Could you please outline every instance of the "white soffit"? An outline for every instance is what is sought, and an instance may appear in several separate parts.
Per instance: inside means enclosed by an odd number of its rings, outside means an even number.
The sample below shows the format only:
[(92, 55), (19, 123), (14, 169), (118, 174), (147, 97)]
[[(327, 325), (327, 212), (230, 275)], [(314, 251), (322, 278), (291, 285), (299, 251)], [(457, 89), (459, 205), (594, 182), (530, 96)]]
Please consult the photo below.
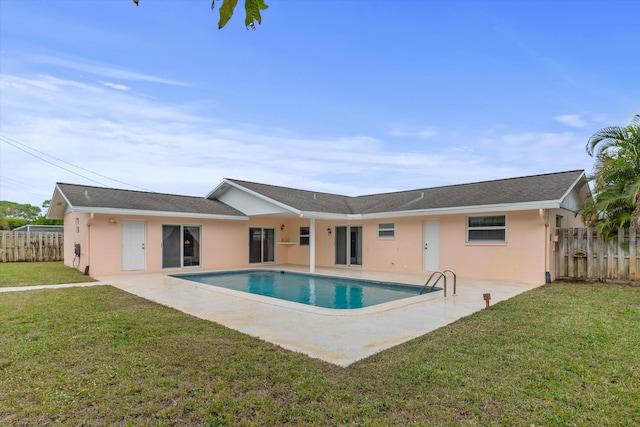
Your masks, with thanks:
[(67, 211), (70, 204), (62, 192), (57, 185), (56, 185), (46, 216), (49, 219), (63, 219), (64, 215)]
[(569, 189), (565, 193), (560, 200), (560, 207), (576, 212), (578, 211), (583, 204), (584, 200), (591, 197), (591, 191), (589, 187), (588, 182), (584, 173), (582, 173)]
[(280, 214), (290, 214), (292, 211), (260, 197), (251, 194), (241, 189), (231, 188), (216, 197), (216, 199), (240, 211), (249, 216), (267, 215)]

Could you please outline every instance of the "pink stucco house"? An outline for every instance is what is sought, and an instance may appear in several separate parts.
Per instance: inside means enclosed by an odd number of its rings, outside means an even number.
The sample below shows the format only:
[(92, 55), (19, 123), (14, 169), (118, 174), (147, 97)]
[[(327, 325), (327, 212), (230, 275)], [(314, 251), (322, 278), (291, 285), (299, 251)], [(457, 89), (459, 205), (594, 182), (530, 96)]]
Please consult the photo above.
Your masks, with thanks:
[(312, 273), (318, 266), (355, 268), (375, 271), (417, 273), (451, 269), (460, 277), (538, 283), (554, 278), (555, 250), (554, 236), (556, 228), (583, 226), (575, 213), (590, 194), (583, 170), (546, 174), (440, 187), (354, 197), (316, 192), (231, 179), (225, 179), (204, 198), (57, 183), (47, 216), (51, 219), (64, 219), (65, 263), (96, 276), (141, 272), (166, 272), (244, 268), (266, 264), (307, 266)]

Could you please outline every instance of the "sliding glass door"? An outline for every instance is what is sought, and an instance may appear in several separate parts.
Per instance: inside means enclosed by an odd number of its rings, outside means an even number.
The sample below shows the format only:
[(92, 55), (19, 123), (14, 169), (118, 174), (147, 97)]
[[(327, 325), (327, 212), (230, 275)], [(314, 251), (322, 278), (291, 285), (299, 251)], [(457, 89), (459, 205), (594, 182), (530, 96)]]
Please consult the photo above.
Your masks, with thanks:
[(335, 265), (351, 265), (362, 266), (362, 226), (337, 226), (335, 229)]
[(201, 245), (200, 226), (172, 225), (162, 225), (162, 268), (178, 268), (186, 266), (200, 266), (201, 262)]
[(252, 228), (249, 229), (249, 263), (258, 263), (275, 262), (275, 228)]
[(183, 226), (183, 266), (200, 266), (200, 226)]

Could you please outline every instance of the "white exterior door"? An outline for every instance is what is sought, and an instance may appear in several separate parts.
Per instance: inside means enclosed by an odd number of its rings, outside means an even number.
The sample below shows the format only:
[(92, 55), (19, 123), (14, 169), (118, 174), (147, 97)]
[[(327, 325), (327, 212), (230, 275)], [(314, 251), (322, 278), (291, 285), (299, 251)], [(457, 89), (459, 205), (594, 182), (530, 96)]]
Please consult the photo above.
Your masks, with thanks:
[(122, 221), (122, 271), (140, 270), (144, 270), (146, 263), (145, 244), (146, 246), (146, 223), (143, 221)]
[(439, 249), (439, 220), (430, 220), (426, 221), (423, 221), (423, 269), (426, 271), (436, 271), (440, 270)]

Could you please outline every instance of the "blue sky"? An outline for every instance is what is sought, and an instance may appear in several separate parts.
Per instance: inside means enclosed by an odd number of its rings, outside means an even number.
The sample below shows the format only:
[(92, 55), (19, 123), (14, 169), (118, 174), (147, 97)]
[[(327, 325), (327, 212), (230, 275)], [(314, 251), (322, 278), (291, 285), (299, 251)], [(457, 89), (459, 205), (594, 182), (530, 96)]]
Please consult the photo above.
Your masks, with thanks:
[(218, 10), (210, 11), (210, 0), (141, 0), (138, 8), (129, 0), (1, 0), (0, 15), (0, 199), (36, 205), (51, 197), (56, 181), (204, 196), (225, 177), (327, 192), (354, 195), (429, 187), (577, 169), (592, 170), (594, 160), (585, 153), (586, 140), (597, 130), (608, 125), (627, 125), (640, 110), (640, 2), (629, 0), (584, 1), (342, 0), (268, 0), (262, 23), (255, 31), (245, 30), (243, 5), (223, 30), (217, 30)]

